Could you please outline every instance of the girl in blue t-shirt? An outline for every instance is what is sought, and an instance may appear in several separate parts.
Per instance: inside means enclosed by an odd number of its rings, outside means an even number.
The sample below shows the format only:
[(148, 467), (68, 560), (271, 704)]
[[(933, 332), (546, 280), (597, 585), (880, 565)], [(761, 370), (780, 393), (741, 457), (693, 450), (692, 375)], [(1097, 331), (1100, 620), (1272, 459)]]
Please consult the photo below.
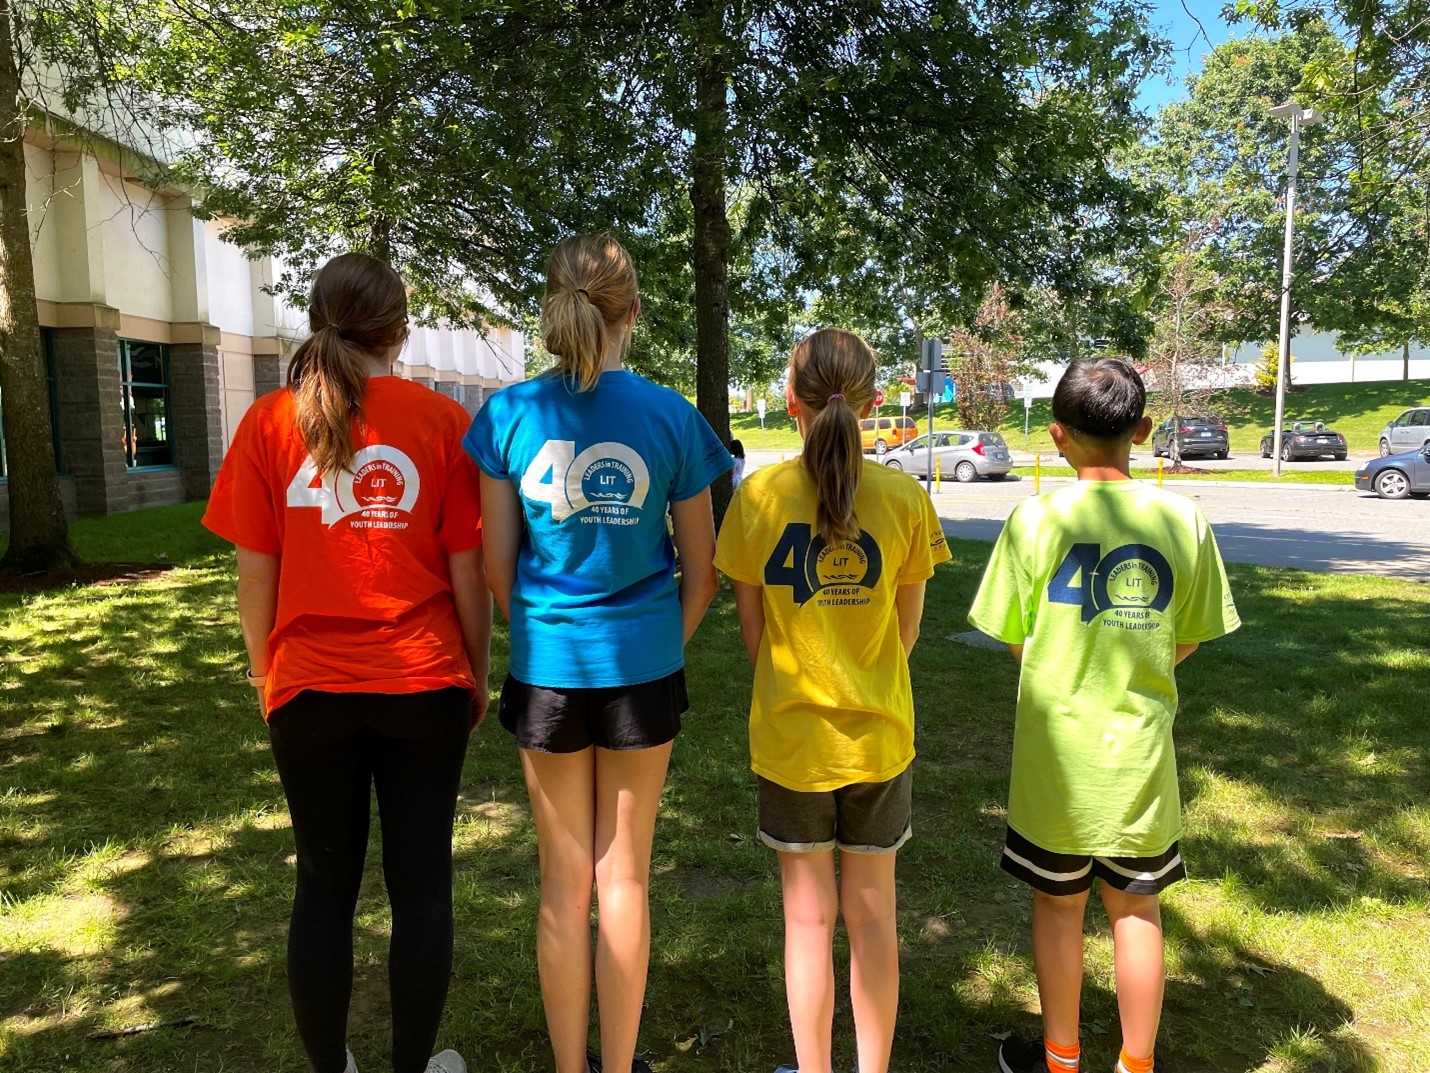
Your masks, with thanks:
[[(473, 422), (464, 444), (481, 469), (486, 568), (494, 598), (511, 623), (511, 662), (500, 700), (500, 722), (517, 737), (538, 835), (541, 877), (537, 956), (546, 1015), (558, 1073), (649, 1068), (634, 1058), (649, 955), (648, 883), (654, 821), (672, 747), (687, 705), (683, 652), (717, 591), (710, 484), (732, 467), (732, 459), (703, 418), (683, 397), (622, 368), (640, 306), (636, 273), (627, 251), (610, 234), (575, 236), (560, 243), (550, 258), (542, 307), (542, 342), (558, 363), (552, 372), (494, 394)], [(601, 1020), (601, 1059), (586, 1050), (592, 967), (589, 912), (593, 881), (600, 907), (594, 967)]]

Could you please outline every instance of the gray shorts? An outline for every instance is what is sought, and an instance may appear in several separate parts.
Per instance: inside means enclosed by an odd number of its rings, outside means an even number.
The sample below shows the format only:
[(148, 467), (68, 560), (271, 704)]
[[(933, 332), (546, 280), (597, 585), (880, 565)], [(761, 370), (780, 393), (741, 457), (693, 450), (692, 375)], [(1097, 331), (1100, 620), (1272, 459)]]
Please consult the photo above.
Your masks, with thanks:
[(910, 838), (912, 766), (892, 779), (881, 783), (856, 783), (831, 791), (809, 792), (791, 790), (759, 776), (759, 837), (764, 843), (782, 852), (821, 852), (835, 849), (859, 853), (893, 853)]

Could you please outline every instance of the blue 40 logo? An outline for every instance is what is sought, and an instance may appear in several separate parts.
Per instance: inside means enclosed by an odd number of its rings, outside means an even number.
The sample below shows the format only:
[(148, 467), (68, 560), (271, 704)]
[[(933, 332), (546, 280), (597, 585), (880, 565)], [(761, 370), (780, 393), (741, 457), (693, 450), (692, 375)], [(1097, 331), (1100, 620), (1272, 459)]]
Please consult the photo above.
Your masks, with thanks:
[(1102, 556), (1100, 545), (1093, 543), (1075, 543), (1047, 586), (1048, 602), (1081, 606), (1081, 621), (1090, 622), (1100, 613), (1113, 608), (1125, 608), (1162, 612), (1170, 605), (1174, 588), (1174, 579), (1168, 559), (1155, 548), (1142, 544), (1126, 544)]
[(857, 540), (828, 545), (823, 538), (814, 534), (812, 526), (807, 523), (791, 523), (786, 526), (766, 564), (764, 574), (764, 585), (791, 587), (795, 605), (802, 605), (824, 588), (839, 586), (876, 587), (882, 572), (882, 555), (876, 541), (862, 529)]

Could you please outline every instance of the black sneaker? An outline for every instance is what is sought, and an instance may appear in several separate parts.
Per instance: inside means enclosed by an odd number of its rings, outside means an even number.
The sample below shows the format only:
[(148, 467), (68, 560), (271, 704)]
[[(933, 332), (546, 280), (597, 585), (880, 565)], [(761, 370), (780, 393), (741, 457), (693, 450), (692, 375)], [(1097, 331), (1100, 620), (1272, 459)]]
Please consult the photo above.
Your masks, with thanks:
[[(602, 1073), (602, 1065), (600, 1057), (595, 1052), (587, 1051), (587, 1063), (588, 1073)], [(653, 1073), (650, 1066), (644, 1060), (634, 1057), (632, 1063), (632, 1073)]]
[(999, 1073), (1047, 1073), (1046, 1050), (1042, 1041), (1032, 1041), (1016, 1036), (1011, 1036), (1000, 1045), (998, 1056), (998, 1065)]

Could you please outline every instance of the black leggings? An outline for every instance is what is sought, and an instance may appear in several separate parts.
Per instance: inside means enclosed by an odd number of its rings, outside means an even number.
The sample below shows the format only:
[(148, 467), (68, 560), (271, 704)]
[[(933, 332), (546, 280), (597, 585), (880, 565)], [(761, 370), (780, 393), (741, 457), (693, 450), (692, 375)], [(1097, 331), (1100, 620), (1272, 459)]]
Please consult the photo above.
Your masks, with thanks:
[(451, 840), (456, 799), (469, 731), (470, 695), (466, 690), (453, 688), (412, 694), (324, 693), (306, 690), (271, 715), (268, 731), (289, 808), (297, 852), (297, 882), (288, 940), (288, 980), (299, 1033), (315, 1073), (341, 1073), (346, 1067), (346, 1032), (353, 971), (353, 919), (366, 857), (371, 789), (375, 783), (381, 824), (383, 873), (393, 916), (388, 962), (392, 1017), (392, 1062), (395, 1073), (424, 1073), (434, 1044), (449, 985), (453, 953)]

